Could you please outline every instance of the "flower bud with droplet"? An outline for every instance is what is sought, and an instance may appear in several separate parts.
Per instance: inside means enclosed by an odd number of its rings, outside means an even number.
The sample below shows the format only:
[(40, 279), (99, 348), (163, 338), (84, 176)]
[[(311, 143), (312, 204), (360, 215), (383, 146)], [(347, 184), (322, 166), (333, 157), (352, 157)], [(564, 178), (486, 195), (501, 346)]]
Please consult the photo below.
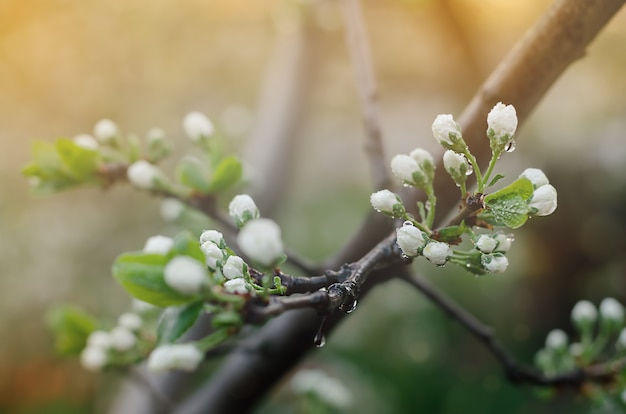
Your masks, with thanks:
[(386, 189), (385, 190), (381, 190), (371, 194), (370, 198), (370, 202), (373, 208), (377, 211), (393, 218), (400, 218), (404, 216), (405, 210), (402, 201), (398, 195)]
[(467, 179), (468, 165), (467, 159), (462, 155), (455, 152), (456, 151), (448, 150), (444, 152), (443, 159), (444, 168), (454, 181), (459, 186), (466, 182)]
[(495, 154), (500, 154), (507, 149), (509, 145), (511, 145), (517, 127), (518, 121), (515, 108), (511, 105), (506, 105), (500, 102), (498, 102), (491, 110), (487, 117), (488, 128), (487, 133), (492, 151)]
[(234, 220), (236, 224), (239, 228), (243, 227), (250, 220), (258, 219), (260, 215), (259, 211), (253, 199), (248, 194), (241, 194), (234, 197), (229, 204), (229, 214)]
[(441, 145), (446, 149), (452, 150), (458, 153), (464, 153), (467, 149), (467, 145), (463, 139), (460, 126), (455, 122), (452, 115), (448, 114), (441, 114), (437, 116), (432, 125), (432, 131), (435, 138), (439, 143)]
[(397, 243), (405, 256), (412, 257), (417, 256), (424, 246), (426, 242), (421, 230), (411, 224), (407, 225), (404, 225), (396, 230), (397, 239)]
[(434, 241), (430, 241), (424, 248), (422, 254), (430, 261), (436, 265), (440, 266), (444, 265), (452, 254), (452, 252), (448, 244), (444, 242)]
[(557, 209), (557, 191), (552, 185), (546, 184), (536, 189), (528, 205), (530, 209), (531, 214), (537, 216), (546, 216), (551, 214)]

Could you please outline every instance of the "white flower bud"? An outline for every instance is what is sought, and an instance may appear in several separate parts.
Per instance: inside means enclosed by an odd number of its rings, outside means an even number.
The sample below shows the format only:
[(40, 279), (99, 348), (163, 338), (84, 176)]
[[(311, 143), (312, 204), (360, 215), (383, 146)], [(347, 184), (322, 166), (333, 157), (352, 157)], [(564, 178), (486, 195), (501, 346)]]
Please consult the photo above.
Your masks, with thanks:
[(385, 189), (386, 190), (381, 190), (371, 194), (370, 198), (370, 202), (373, 208), (377, 211), (389, 215), (393, 217), (401, 217), (395, 215), (395, 212), (404, 212), (404, 208), (401, 200), (399, 196), (389, 190)]
[(186, 134), (191, 140), (195, 142), (199, 142), (203, 137), (208, 137), (214, 132), (214, 127), (211, 121), (203, 114), (199, 112), (189, 112), (185, 117), (183, 121), (183, 128)]
[(453, 179), (457, 180), (457, 178), (466, 178), (468, 169), (467, 159), (461, 154), (459, 154), (451, 150), (444, 151), (443, 160), (444, 168), (448, 174), (452, 176)]
[(448, 244), (443, 242), (435, 241), (431, 241), (424, 247), (423, 251), (423, 255), (430, 261), (436, 265), (440, 266), (445, 264), (452, 252)]
[(531, 199), (529, 206), (534, 215), (539, 216), (546, 216), (551, 214), (557, 209), (557, 191), (552, 185), (548, 184), (540, 187), (535, 190)]
[(112, 343), (112, 348), (122, 352), (127, 351), (134, 347), (137, 341), (136, 336), (128, 329), (124, 327), (120, 326), (115, 326), (110, 332), (111, 339)]
[(167, 285), (178, 292), (188, 295), (199, 293), (207, 281), (207, 271), (203, 264), (192, 258), (187, 256), (176, 256), (165, 266), (164, 273), (164, 279)]
[(166, 135), (162, 128), (153, 128), (148, 131), (146, 135), (146, 139), (149, 145), (155, 145), (156, 143), (160, 143), (166, 140)]
[(582, 344), (583, 343), (577, 342), (576, 343), (572, 343), (569, 347), (569, 352), (573, 357), (577, 358), (583, 355), (584, 348)]
[(419, 173), (423, 174), (423, 172), (415, 159), (408, 155), (400, 154), (394, 157), (391, 161), (391, 168), (393, 173), (399, 178), (408, 183), (416, 183), (413, 174), (415, 173)]
[(118, 325), (131, 331), (137, 331), (141, 328), (142, 324), (142, 320), (140, 316), (136, 313), (126, 312), (119, 316), (118, 321)]
[(536, 189), (545, 185), (549, 184), (549, 180), (545, 174), (541, 169), (533, 168), (527, 168), (521, 173), (519, 177), (524, 177), (530, 180), (534, 187)]
[(110, 335), (107, 331), (97, 330), (92, 332), (91, 332), (87, 339), (87, 344), (89, 347), (98, 348), (105, 350), (109, 349), (112, 345), (112, 340)]
[(620, 332), (616, 344), (617, 349), (621, 351), (622, 351), (626, 350), (626, 328), (623, 328)]
[(608, 321), (617, 325), (622, 325), (624, 321), (624, 307), (620, 302), (613, 298), (608, 297), (602, 300), (599, 307), (600, 314), (603, 320)]
[(549, 332), (546, 338), (545, 347), (549, 349), (558, 350), (565, 349), (568, 343), (568, 338), (567, 334), (563, 331), (559, 329), (554, 329)]
[(109, 119), (101, 119), (95, 124), (94, 129), (94, 134), (97, 139), (102, 142), (105, 143), (109, 142), (115, 138), (119, 133), (118, 127), (114, 122)]
[(158, 236), (153, 236), (147, 239), (143, 249), (143, 252), (147, 254), (156, 254), (165, 255), (170, 251), (174, 244), (174, 242), (172, 238), (160, 235), (156, 235)]
[(206, 264), (210, 269), (215, 270), (218, 266), (218, 261), (224, 261), (224, 253), (221, 248), (219, 248), (214, 242), (208, 241), (201, 245), (201, 249), (205, 255), (206, 259)]
[(162, 218), (167, 222), (173, 222), (179, 219), (183, 212), (185, 208), (183, 203), (179, 200), (175, 198), (166, 198), (161, 202), (160, 213)]
[(434, 160), (431, 154), (426, 150), (422, 148), (416, 148), (410, 153), (410, 157), (412, 158), (422, 167), (429, 164), (434, 166)]
[(222, 271), (223, 275), (228, 279), (243, 278), (246, 265), (242, 258), (238, 256), (229, 256), (224, 265)]
[(106, 350), (100, 347), (96, 347), (88, 346), (81, 351), (80, 360), (81, 364), (86, 370), (93, 371), (99, 371), (108, 363), (108, 358)]
[(518, 122), (515, 108), (511, 105), (505, 105), (500, 102), (498, 102), (489, 113), (487, 117), (487, 121), (488, 125), (487, 134), (490, 140), (491, 147), (494, 152), (500, 152), (511, 142), (517, 127)]
[(590, 302), (586, 300), (581, 300), (575, 304), (571, 314), (572, 321), (579, 326), (588, 326), (595, 322), (597, 318), (597, 310), (595, 306)]
[(143, 189), (153, 189), (155, 186), (155, 180), (160, 174), (160, 170), (154, 165), (145, 160), (139, 160), (129, 166), (127, 172), (127, 177), (132, 184), (138, 188)]
[(421, 230), (412, 225), (404, 225), (396, 230), (397, 236), (397, 244), (405, 255), (411, 257), (417, 256), (418, 250), (423, 248), (426, 242)]
[(506, 235), (502, 233), (497, 233), (493, 238), (495, 239), (497, 243), (497, 248), (496, 246), (495, 251), (505, 253), (509, 251), (512, 243), (513, 241), (513, 236), (511, 235)]
[(79, 134), (73, 138), (73, 143), (82, 148), (94, 151), (98, 151), (99, 145), (95, 138), (90, 135), (86, 134)]
[(252, 198), (246, 194), (241, 194), (234, 197), (229, 204), (229, 214), (235, 221), (239, 227), (243, 226), (247, 221), (259, 218), (260, 214), (258, 209)]
[(477, 249), (484, 253), (490, 253), (494, 251), (498, 243), (495, 239), (488, 235), (482, 233), (476, 241), (475, 245)]
[(444, 148), (453, 150), (462, 153), (467, 147), (467, 146), (462, 137), (461, 127), (455, 122), (452, 115), (448, 114), (439, 114), (436, 118), (432, 125), (432, 131), (435, 138)]
[(503, 273), (507, 268), (509, 263), (507, 257), (501, 254), (483, 254), (481, 257), (481, 263), (484, 268), (487, 272), (494, 273)]
[(132, 310), (137, 313), (140, 314), (144, 314), (152, 312), (160, 308), (156, 306), (146, 302), (140, 300), (135, 298), (133, 298), (132, 303)]
[(203, 244), (207, 242), (211, 242), (215, 244), (219, 247), (221, 247), (225, 244), (224, 238), (222, 233), (216, 230), (204, 230), (201, 234), (199, 239), (201, 244)]
[(259, 219), (248, 221), (239, 233), (237, 238), (238, 244), (245, 255), (262, 265), (268, 267), (275, 265), (284, 255), (280, 228), (273, 220), (261, 218)]
[(149, 357), (147, 366), (150, 371), (157, 372), (162, 372), (176, 369), (186, 371), (191, 371), (195, 370), (202, 360), (203, 356), (202, 352), (195, 346), (191, 344), (171, 344), (160, 346), (153, 350)]
[(247, 285), (246, 281), (242, 278), (234, 278), (236, 279), (227, 280), (224, 284), (224, 288), (227, 292), (235, 294), (245, 294), (248, 292)]

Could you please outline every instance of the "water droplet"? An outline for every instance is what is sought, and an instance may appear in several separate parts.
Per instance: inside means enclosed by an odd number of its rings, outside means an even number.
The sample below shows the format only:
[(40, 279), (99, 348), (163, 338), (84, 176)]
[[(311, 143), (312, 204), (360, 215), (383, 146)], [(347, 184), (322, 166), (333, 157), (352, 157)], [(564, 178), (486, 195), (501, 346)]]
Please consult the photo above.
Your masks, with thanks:
[(403, 226), (413, 226), (413, 223), (409, 220), (403, 222)]
[(379, 213), (383, 212), (380, 210), (382, 209), (377, 208), (375, 208), (375, 211)]
[(467, 169), (465, 174), (468, 176), (472, 174), (473, 172), (473, 167), (472, 165), (466, 157), (466, 159)]
[(403, 187), (407, 188), (411, 187), (411, 185), (407, 183), (405, 183), (404, 182)]
[(349, 314), (355, 311), (357, 306), (357, 300), (355, 299), (350, 305), (349, 307), (347, 303), (344, 307), (348, 309), (346, 309), (343, 311), (347, 314)]
[(407, 255), (403, 253), (402, 256), (401, 254), (402, 259), (407, 259), (411, 258)]
[(507, 145), (505, 148), (505, 151), (509, 153), (515, 151), (516, 147), (516, 145), (515, 140), (511, 140)]
[(426, 201), (424, 205), (426, 210), (430, 210), (431, 208), (431, 203), (428, 201)]
[(466, 265), (466, 268), (470, 268), (471, 267), (470, 263), (466, 263), (465, 267)]
[(315, 338), (314, 343), (317, 348), (320, 348), (324, 346), (326, 342), (325, 336), (323, 334), (318, 337)]

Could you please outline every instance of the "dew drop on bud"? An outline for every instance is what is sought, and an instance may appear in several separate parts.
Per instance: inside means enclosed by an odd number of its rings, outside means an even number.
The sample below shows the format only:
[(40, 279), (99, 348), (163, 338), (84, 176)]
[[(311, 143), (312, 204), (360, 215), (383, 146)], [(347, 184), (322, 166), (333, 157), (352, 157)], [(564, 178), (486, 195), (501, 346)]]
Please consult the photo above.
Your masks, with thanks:
[(401, 256), (403, 260), (404, 259), (406, 260), (410, 258), (409, 256), (403, 253)]
[(466, 175), (467, 176), (471, 175), (473, 172), (473, 167), (471, 163), (466, 159), (467, 166)]
[(507, 145), (505, 148), (505, 151), (509, 153), (515, 151), (516, 147), (516, 145), (515, 140), (511, 140)]
[(409, 220), (407, 220), (403, 222), (403, 226), (413, 226), (413, 223)]

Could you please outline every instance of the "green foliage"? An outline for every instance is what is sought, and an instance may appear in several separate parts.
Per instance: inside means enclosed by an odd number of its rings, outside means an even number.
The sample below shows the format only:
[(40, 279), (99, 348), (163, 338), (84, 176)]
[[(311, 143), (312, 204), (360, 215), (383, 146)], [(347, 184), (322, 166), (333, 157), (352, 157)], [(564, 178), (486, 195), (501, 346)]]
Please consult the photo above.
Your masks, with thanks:
[(79, 354), (85, 346), (89, 334), (95, 330), (97, 325), (95, 318), (81, 310), (73, 306), (67, 305), (61, 305), (49, 311), (47, 318), (48, 325), (55, 335), (55, 349), (62, 355), (70, 356)]
[(157, 332), (157, 339), (158, 345), (175, 342), (193, 325), (203, 310), (204, 304), (201, 300), (185, 306), (177, 307), (170, 307), (164, 311), (158, 323)]
[(209, 192), (214, 193), (222, 192), (228, 189), (238, 182), (242, 176), (243, 168), (241, 163), (235, 156), (228, 156), (220, 161), (213, 173), (213, 176), (209, 188)]
[(533, 186), (530, 180), (524, 177), (521, 177), (506, 187), (494, 193), (487, 195), (484, 199), (486, 210), (479, 217), (491, 224), (499, 226), (505, 226), (512, 229), (520, 228), (527, 220), (529, 212), (528, 201), (533, 196)]
[(192, 158), (183, 158), (181, 161), (177, 169), (177, 175), (179, 182), (195, 191), (202, 193), (210, 193), (210, 187), (208, 177), (209, 173), (207, 169), (199, 160)]

